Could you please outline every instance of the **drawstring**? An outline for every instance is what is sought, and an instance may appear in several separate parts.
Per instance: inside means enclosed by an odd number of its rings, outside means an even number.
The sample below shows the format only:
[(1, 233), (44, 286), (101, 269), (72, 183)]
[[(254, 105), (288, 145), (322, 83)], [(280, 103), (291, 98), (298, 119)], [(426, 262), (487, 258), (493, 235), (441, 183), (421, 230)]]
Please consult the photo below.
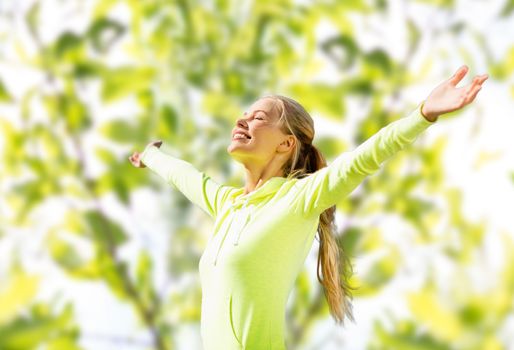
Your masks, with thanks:
[(213, 264), (216, 265), (216, 264), (218, 257), (220, 251), (227, 234), (229, 231), (233, 221), (233, 218), (230, 222), (228, 227), (225, 231), (225, 233), (222, 239), (219, 244)]
[[(247, 205), (250, 198), (247, 198), (241, 209), (241, 213), (235, 213), (235, 219), (233, 215), (230, 222), (224, 234), (224, 235), (219, 244), (213, 264), (216, 265), (217, 260), (222, 247), (227, 235), (230, 231), (233, 222), (237, 219), (238, 223), (236, 227), (240, 226), (238, 229), (238, 233), (233, 243), (234, 245), (238, 245), (239, 239), (242, 231), (246, 225), (248, 221), (250, 215), (247, 209)], [(244, 214), (244, 220), (241, 220)], [(242, 221), (242, 226), (241, 224)]]
[(238, 245), (239, 240), (241, 233), (246, 225), (250, 217), (248, 209), (247, 208), (248, 198), (242, 208), (242, 215), (245, 215), (245, 219), (244, 222), (239, 229), (237, 234), (236, 238), (233, 243), (234, 245)]

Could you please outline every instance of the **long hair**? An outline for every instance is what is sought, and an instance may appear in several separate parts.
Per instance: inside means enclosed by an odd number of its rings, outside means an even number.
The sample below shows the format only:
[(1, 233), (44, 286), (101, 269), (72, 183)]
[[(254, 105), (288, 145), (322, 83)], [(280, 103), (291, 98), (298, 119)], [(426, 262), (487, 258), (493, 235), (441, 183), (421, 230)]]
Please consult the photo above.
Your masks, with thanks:
[[(319, 249), (317, 267), (317, 277), (323, 288), (329, 306), (330, 312), (337, 323), (344, 324), (345, 317), (354, 321), (351, 301), (352, 297), (351, 290), (353, 289), (349, 284), (349, 279), (352, 274), (352, 266), (349, 258), (338, 244), (335, 237), (336, 233), (335, 216), (336, 206), (334, 205), (320, 214), (320, 221), (317, 232), (319, 237)], [(301, 178), (313, 173), (322, 168), (328, 166), (322, 153), (312, 144), (314, 137), (314, 124), (311, 116), (298, 102), (288, 97), (275, 94), (271, 94), (261, 97), (274, 99), (280, 112), (279, 124), (282, 128), (283, 132), (294, 136), (297, 142), (292, 156), (282, 169), (287, 178)], [(319, 276), (321, 271), (323, 277)]]

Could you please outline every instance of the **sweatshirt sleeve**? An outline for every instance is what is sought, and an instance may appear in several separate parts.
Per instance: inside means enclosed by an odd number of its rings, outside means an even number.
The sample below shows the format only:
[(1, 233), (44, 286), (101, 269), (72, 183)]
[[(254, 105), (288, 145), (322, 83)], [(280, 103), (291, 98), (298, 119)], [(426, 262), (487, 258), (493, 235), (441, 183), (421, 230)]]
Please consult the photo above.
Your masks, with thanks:
[(327, 166), (303, 178), (299, 179), (295, 185), (298, 191), (297, 198), (300, 210), (306, 215), (319, 215), (324, 211), (337, 203), (344, 197), (348, 195), (368, 176), (378, 171), (382, 163), (394, 154), (415, 141), (420, 133), (436, 122), (428, 121), (421, 113), (421, 102), (416, 108), (406, 116), (385, 126), (372, 136), (352, 151), (344, 152), (337, 157)]
[(218, 212), (232, 187), (224, 185), (220, 185), (204, 173), (196, 169), (191, 163), (175, 157), (165, 152), (158, 147), (153, 145), (146, 148), (142, 154), (140, 159), (148, 168), (158, 175), (167, 183), (179, 191), (194, 204), (198, 206), (212, 218), (216, 218)]

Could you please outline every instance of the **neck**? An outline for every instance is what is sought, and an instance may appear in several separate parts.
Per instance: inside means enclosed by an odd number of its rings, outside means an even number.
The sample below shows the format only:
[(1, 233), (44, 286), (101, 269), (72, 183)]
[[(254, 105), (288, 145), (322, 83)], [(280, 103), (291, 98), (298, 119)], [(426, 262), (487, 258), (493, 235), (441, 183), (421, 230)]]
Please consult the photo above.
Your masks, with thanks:
[(283, 177), (283, 172), (281, 169), (277, 170), (272, 170), (269, 168), (262, 169), (259, 171), (252, 171), (246, 168), (246, 182), (244, 191), (244, 195), (245, 195), (257, 189), (263, 185), (267, 181), (273, 177)]

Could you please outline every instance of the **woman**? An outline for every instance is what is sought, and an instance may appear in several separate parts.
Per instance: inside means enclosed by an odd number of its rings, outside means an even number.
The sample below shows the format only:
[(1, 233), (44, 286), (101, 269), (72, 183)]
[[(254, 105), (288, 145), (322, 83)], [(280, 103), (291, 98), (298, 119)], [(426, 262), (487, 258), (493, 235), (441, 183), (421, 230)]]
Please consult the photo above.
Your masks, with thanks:
[(285, 349), (284, 336), (284, 317), (288, 296), (310, 250), (315, 234), (319, 234), (318, 278), (324, 289), (331, 313), (337, 322), (342, 323), (345, 317), (352, 319), (350, 287), (347, 282), (352, 269), (346, 256), (341, 254), (334, 236), (335, 204), (355, 189), (365, 178), (378, 170), (382, 162), (412, 142), (441, 115), (461, 108), (473, 101), (488, 75), (476, 76), (468, 86), (457, 88), (456, 84), (465, 76), (468, 68), (464, 65), (449, 79), (438, 85), (420, 105), (407, 116), (386, 126), (353, 151), (342, 153), (327, 167), (323, 156), (313, 144), (314, 134), (313, 120), (301, 105), (289, 98), (278, 95), (265, 96), (254, 103), (232, 131), (232, 140), (227, 149), (228, 153), (245, 167), (246, 183), (242, 188), (220, 185), (185, 161), (172, 157), (159, 149), (163, 141), (151, 142), (140, 155), (137, 151), (129, 159), (135, 167), (148, 167), (181, 192), (215, 220), (214, 230), (200, 259), (199, 268), (202, 288), (201, 331), (204, 348), (225, 350), (236, 349)]

